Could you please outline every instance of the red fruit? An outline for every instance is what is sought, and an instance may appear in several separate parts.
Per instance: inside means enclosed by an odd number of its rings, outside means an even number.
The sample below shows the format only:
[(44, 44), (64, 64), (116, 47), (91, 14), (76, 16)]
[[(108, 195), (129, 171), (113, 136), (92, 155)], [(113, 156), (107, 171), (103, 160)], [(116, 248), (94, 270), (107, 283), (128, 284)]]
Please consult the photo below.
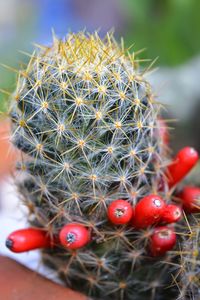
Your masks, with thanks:
[(186, 147), (181, 150), (178, 153), (174, 160), (168, 168), (167, 172), (168, 178), (168, 184), (170, 188), (172, 187), (184, 178), (195, 165), (197, 162), (199, 158), (197, 151), (193, 148), (189, 147)]
[(162, 216), (162, 221), (169, 224), (169, 223), (173, 223), (179, 221), (181, 219), (182, 215), (182, 211), (180, 207), (176, 205), (170, 204), (171, 205), (167, 205)]
[(6, 244), (7, 248), (14, 252), (18, 253), (32, 250), (42, 248), (49, 248), (53, 246), (53, 241), (50, 237), (46, 231), (40, 229), (32, 228), (29, 228), (25, 229), (21, 229), (13, 232), (8, 236), (6, 240)]
[(133, 212), (132, 207), (130, 203), (124, 200), (119, 199), (112, 202), (108, 207), (108, 219), (114, 224), (118, 225), (122, 224), (126, 224), (131, 220)]
[(60, 243), (65, 247), (69, 249), (78, 249), (86, 245), (90, 240), (90, 233), (88, 229), (81, 224), (75, 223), (72, 223), (65, 225), (61, 230), (59, 235)]
[(159, 222), (164, 212), (166, 205), (163, 199), (160, 197), (156, 195), (149, 195), (140, 200), (136, 205), (134, 209), (133, 216), (133, 226), (139, 229), (143, 229), (155, 224)]
[(150, 250), (153, 256), (161, 256), (165, 254), (166, 252), (170, 250), (175, 246), (176, 242), (176, 235), (173, 229), (166, 226), (162, 226), (154, 229), (154, 231), (150, 239)]
[(183, 206), (183, 208), (186, 212), (191, 213), (199, 213), (200, 211), (200, 188), (191, 186), (187, 186), (183, 188), (182, 192), (177, 196), (181, 199)]
[(159, 127), (158, 128), (161, 138), (162, 142), (164, 145), (168, 145), (169, 143), (169, 131), (168, 131), (166, 122), (162, 119), (159, 119), (158, 122)]

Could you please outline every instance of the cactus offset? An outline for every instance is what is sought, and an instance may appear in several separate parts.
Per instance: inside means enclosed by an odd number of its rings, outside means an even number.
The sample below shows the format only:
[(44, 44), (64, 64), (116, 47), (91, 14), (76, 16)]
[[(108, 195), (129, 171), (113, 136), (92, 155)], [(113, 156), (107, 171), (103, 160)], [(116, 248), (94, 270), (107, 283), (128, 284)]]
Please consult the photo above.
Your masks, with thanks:
[(30, 221), (33, 226), (45, 228), (53, 235), (57, 235), (66, 224), (74, 222), (81, 223), (89, 229), (93, 238), (88, 245), (78, 250), (68, 250), (59, 245), (51, 249), (42, 250), (44, 261), (57, 270), (67, 285), (97, 299), (164, 299), (174, 299), (178, 288), (162, 289), (171, 283), (171, 274), (176, 273), (172, 266), (176, 255), (170, 252), (163, 259), (152, 258), (147, 247), (152, 229), (136, 231), (129, 226), (115, 226), (107, 220), (107, 207), (114, 199), (125, 199), (133, 206), (143, 197), (150, 194), (158, 194), (168, 200), (168, 187), (164, 173), (168, 157), (159, 128), (159, 118), (160, 104), (156, 103), (150, 86), (145, 77), (145, 72), (139, 69), (137, 57), (117, 44), (112, 35), (108, 34), (104, 40), (100, 39), (97, 33), (90, 35), (79, 33), (70, 35), (63, 41), (54, 38), (52, 47), (42, 47), (33, 54), (25, 71), (20, 72), (11, 112), (13, 127), (13, 144), (26, 155), (18, 165), (18, 170), (25, 174), (25, 179), (17, 181), (20, 192), (24, 198), (24, 203), (30, 208)]

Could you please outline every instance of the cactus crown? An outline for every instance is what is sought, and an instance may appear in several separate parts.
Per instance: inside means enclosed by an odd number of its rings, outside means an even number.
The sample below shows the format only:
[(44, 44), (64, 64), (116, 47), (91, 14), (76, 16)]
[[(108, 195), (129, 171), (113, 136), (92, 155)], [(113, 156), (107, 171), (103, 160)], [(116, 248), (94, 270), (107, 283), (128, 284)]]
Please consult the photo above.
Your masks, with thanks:
[[(125, 226), (117, 228), (108, 223), (106, 213), (108, 204), (117, 198), (125, 199), (134, 205), (140, 198), (151, 193), (157, 193), (162, 178), (166, 152), (164, 151), (158, 128), (158, 116), (160, 105), (156, 103), (149, 84), (145, 79), (145, 73), (138, 68), (138, 61), (132, 53), (117, 44), (112, 35), (108, 34), (102, 41), (97, 34), (91, 35), (82, 32), (77, 34), (69, 34), (65, 41), (55, 38), (51, 47), (42, 47), (33, 54), (25, 71), (20, 72), (17, 88), (14, 96), (16, 100), (11, 110), (11, 116), (13, 124), (13, 143), (28, 156), (18, 167), (25, 172), (26, 178), (18, 184), (26, 205), (30, 208), (32, 214), (31, 221), (34, 225), (46, 228), (55, 235), (66, 223), (77, 221), (89, 227), (92, 231), (93, 240), (88, 246), (73, 254), (59, 246), (53, 250), (44, 250), (45, 257), (60, 273), (64, 274), (68, 284), (97, 297), (121, 299), (141, 299), (148, 289), (155, 290), (155, 282), (158, 271), (140, 265), (146, 254), (144, 247), (147, 235), (135, 233), (129, 228)], [(142, 277), (148, 269), (149, 287), (145, 290)], [(134, 290), (138, 290), (137, 282), (142, 290), (140, 296), (133, 298)], [(162, 267), (161, 273), (165, 273)], [(133, 280), (133, 269), (135, 273)]]

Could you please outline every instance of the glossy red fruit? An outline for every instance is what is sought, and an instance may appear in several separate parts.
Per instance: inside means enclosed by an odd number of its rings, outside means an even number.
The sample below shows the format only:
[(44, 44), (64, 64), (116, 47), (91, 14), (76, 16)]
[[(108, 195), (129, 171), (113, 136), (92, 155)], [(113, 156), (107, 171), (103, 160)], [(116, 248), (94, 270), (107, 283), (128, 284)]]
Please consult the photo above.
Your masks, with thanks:
[(156, 195), (150, 195), (145, 197), (138, 202), (133, 210), (133, 226), (138, 229), (143, 229), (153, 225), (159, 222), (164, 212), (166, 205), (163, 199), (160, 197)]
[(169, 223), (173, 223), (177, 222), (181, 219), (182, 215), (182, 211), (181, 207), (178, 206), (173, 204), (168, 204), (170, 205), (167, 205), (162, 216), (162, 221), (169, 224)]
[(82, 224), (76, 223), (69, 223), (62, 228), (59, 234), (60, 243), (65, 247), (69, 249), (78, 249), (84, 247), (90, 240), (90, 233), (88, 229), (84, 226)]
[(158, 128), (161, 139), (163, 144), (165, 145), (169, 145), (169, 133), (166, 122), (162, 119), (159, 119), (158, 122)]
[(152, 255), (155, 256), (160, 256), (164, 255), (167, 251), (172, 250), (176, 243), (176, 235), (173, 229), (166, 226), (162, 226), (154, 229), (154, 231), (150, 239), (150, 250)]
[(177, 156), (174, 159), (170, 166), (168, 167), (167, 172), (168, 180), (168, 184), (170, 188), (172, 187), (182, 180), (190, 171), (196, 164), (199, 158), (197, 151), (193, 148), (189, 147), (186, 147), (184, 148), (178, 152)]
[(113, 201), (108, 207), (108, 213), (107, 211), (108, 217), (108, 219), (114, 224), (119, 225), (126, 224), (130, 221), (132, 217), (133, 211), (131, 204), (125, 200), (118, 199), (118, 200)]
[(200, 213), (200, 188), (191, 186), (185, 186), (182, 191), (178, 196), (181, 200), (183, 207), (184, 210), (188, 213)]
[(26, 229), (21, 229), (13, 232), (8, 236), (6, 240), (6, 244), (7, 248), (11, 250), (13, 252), (19, 253), (41, 248), (49, 248), (53, 246), (53, 240), (52, 240), (47, 232), (38, 228), (39, 229), (33, 228), (28, 228)]

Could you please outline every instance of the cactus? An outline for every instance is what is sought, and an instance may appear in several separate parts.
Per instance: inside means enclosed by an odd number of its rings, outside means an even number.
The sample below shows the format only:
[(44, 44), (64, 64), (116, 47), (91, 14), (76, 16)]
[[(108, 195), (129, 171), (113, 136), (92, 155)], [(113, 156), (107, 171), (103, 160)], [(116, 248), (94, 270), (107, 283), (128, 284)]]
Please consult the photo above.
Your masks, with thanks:
[(176, 252), (170, 251), (162, 259), (151, 256), (148, 246), (153, 227), (137, 230), (130, 225), (115, 225), (108, 220), (107, 208), (115, 199), (124, 199), (134, 207), (140, 199), (151, 194), (157, 194), (169, 202), (168, 184), (164, 169), (169, 161), (168, 148), (164, 145), (160, 128), (159, 116), (161, 105), (157, 102), (146, 77), (147, 70), (140, 70), (138, 58), (122, 45), (118, 45), (112, 35), (108, 34), (102, 41), (96, 33), (91, 35), (81, 32), (77, 34), (69, 34), (65, 40), (59, 40), (54, 36), (52, 47), (39, 46), (32, 55), (26, 70), (20, 71), (16, 90), (14, 94), (10, 114), (13, 126), (13, 144), (22, 151), (22, 159), (16, 167), (21, 176), (17, 176), (16, 182), (24, 203), (30, 209), (29, 220), (32, 226), (46, 229), (51, 236), (57, 236), (64, 226), (72, 223), (81, 224), (90, 231), (91, 241), (78, 250), (68, 249), (58, 243), (53, 247), (42, 251), (43, 261), (56, 270), (68, 286), (96, 299), (136, 300), (143, 299), (175, 299), (179, 289), (175, 286), (165, 289), (171, 285), (172, 275), (176, 273), (174, 266), (177, 256)]
[(185, 228), (182, 229), (186, 233), (183, 237), (180, 254), (180, 265), (178, 269), (178, 278), (180, 294), (178, 299), (199, 299), (200, 291), (200, 275), (199, 277), (200, 271), (200, 224), (199, 217), (198, 216), (194, 217), (189, 217), (188, 220), (189, 222), (185, 224)]

